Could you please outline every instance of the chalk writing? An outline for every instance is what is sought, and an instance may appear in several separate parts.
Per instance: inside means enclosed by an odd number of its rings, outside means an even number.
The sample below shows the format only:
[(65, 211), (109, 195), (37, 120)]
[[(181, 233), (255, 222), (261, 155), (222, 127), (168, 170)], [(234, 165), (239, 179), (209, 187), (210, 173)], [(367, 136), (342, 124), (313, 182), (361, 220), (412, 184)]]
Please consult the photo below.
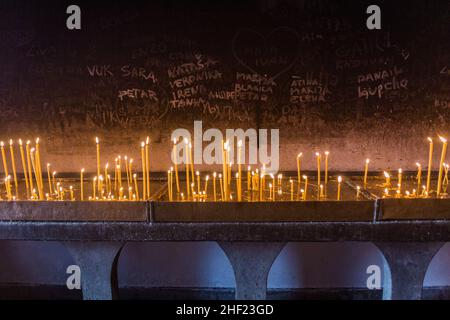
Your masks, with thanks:
[[(362, 98), (367, 99), (371, 96), (378, 97), (376, 98), (380, 99), (386, 94), (390, 92), (394, 92), (399, 90), (403, 90), (407, 89), (408, 85), (408, 80), (404, 77), (402, 68), (393, 67), (393, 68), (381, 70), (375, 72), (357, 75), (357, 80), (358, 84), (357, 90), (358, 94), (358, 98)], [(361, 84), (367, 84), (362, 86)]]

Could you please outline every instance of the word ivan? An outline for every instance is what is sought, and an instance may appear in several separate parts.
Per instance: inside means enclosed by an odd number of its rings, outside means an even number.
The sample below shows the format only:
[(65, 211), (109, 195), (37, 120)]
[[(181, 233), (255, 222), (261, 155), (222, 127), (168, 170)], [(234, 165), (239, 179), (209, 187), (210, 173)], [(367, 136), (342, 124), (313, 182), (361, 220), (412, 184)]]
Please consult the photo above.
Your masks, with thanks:
[[(202, 121), (194, 121), (193, 139), (192, 140), (190, 131), (184, 128), (179, 128), (173, 131), (171, 135), (171, 141), (177, 141), (175, 152), (172, 155), (172, 161), (177, 164), (184, 164), (188, 161), (189, 149), (193, 148), (194, 153), (193, 164), (223, 164), (222, 151), (222, 144), (226, 142), (229, 149), (230, 160), (232, 163), (251, 164), (257, 164), (258, 160), (261, 165), (265, 164), (267, 173), (274, 173), (278, 172), (279, 166), (279, 129), (270, 129), (270, 136), (271, 140), (269, 146), (268, 139), (268, 129), (261, 129), (257, 130), (252, 128), (246, 130), (240, 129), (226, 129), (225, 138), (221, 130), (214, 128), (210, 128), (203, 132), (203, 125)], [(235, 156), (235, 141), (239, 142), (238, 143), (240, 158)], [(246, 140), (248, 140), (248, 162), (246, 162)], [(204, 142), (210, 142), (204, 149), (203, 146)]]

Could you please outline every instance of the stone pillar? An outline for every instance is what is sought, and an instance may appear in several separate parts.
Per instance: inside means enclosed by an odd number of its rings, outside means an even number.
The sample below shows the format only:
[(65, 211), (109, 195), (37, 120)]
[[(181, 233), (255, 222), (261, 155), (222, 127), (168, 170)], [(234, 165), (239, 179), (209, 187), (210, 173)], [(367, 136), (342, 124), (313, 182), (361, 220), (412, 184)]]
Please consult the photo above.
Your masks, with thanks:
[(83, 298), (85, 300), (110, 300), (118, 298), (117, 265), (119, 255), (124, 244), (120, 242), (66, 242), (64, 243), (74, 259), (76, 264), (81, 268), (81, 283)]
[(267, 280), (270, 269), (273, 263), (286, 243), (251, 242), (219, 242), (220, 246), (228, 258), (233, 268), (236, 282), (236, 287), (235, 296), (236, 300), (262, 300), (266, 299), (267, 289)]
[(417, 300), (421, 299), (424, 278), (429, 265), (432, 259), (439, 250), (445, 244), (442, 242), (377, 242), (375, 244), (380, 250), (384, 256), (387, 264), (384, 270), (383, 300)]

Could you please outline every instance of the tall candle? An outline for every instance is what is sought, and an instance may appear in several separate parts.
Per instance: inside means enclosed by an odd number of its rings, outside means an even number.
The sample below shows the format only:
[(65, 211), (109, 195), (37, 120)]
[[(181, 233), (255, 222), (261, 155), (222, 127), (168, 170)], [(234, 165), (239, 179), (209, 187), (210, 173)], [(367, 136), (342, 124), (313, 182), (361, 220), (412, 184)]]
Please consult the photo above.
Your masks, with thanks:
[(342, 177), (340, 176), (338, 176), (338, 187), (337, 196), (337, 200), (340, 201), (341, 195), (341, 187)]
[(401, 167), (398, 171), (398, 190), (401, 194), (402, 186), (402, 171)]
[(189, 173), (189, 153), (188, 149), (189, 143), (187, 138), (185, 138), (185, 143), (186, 147), (185, 150), (187, 149), (186, 159), (185, 164), (186, 185), (187, 195), (188, 200), (189, 200), (190, 192)]
[(365, 189), (367, 185), (367, 181), (368, 169), (369, 163), (370, 161), (368, 157), (365, 162), (364, 175), (364, 187)]
[(143, 193), (143, 200), (146, 200), (147, 198), (146, 193), (147, 195), (146, 178), (146, 171), (145, 152), (145, 142), (141, 142), (141, 156), (142, 164), (143, 190), (142, 195)]
[(308, 199), (307, 198), (307, 194), (308, 182), (308, 177), (305, 175), (303, 175), (303, 178), (305, 182), (304, 185), (303, 201), (304, 200)]
[(426, 192), (429, 196), (430, 191), (431, 173), (432, 166), (433, 148), (433, 140), (429, 137), (428, 136), (429, 146), (429, 153), (428, 170), (427, 177)]
[(316, 154), (317, 162), (317, 181), (318, 191), (319, 193), (319, 188), (321, 180), (321, 176), (320, 178), (321, 172), (320, 168), (321, 166), (321, 157), (320, 153), (317, 152)]
[(80, 174), (80, 197), (81, 201), (84, 201), (84, 174), (85, 170), (86, 169), (82, 168)]
[(10, 153), (12, 165), (13, 171), (13, 175), (15, 187), (15, 191), (16, 199), (20, 198), (19, 197), (18, 188), (18, 183), (16, 169), (14, 152), (13, 145), (13, 141), (11, 138), (10, 143)]
[(172, 201), (171, 190), (171, 185), (170, 172), (172, 171), (168, 170), (167, 172), (168, 188), (168, 195), (169, 201)]
[[(251, 173), (251, 166), (248, 166), (247, 171), (247, 190), (249, 193), (252, 188), (251, 183), (252, 178)], [(250, 198), (250, 193), (249, 196)]]
[(138, 202), (140, 198), (139, 197), (139, 192), (137, 180), (137, 174), (133, 174), (134, 182), (135, 189), (136, 195), (136, 199)]
[(221, 200), (224, 201), (224, 192), (223, 187), (222, 174), (219, 174), (219, 180), (221, 195)]
[[(96, 149), (97, 165), (97, 177), (101, 176), (100, 175), (101, 166), (100, 155), (100, 148), (99, 139), (97, 136), (95, 139), (96, 145)], [(95, 199), (95, 196), (94, 197)]]
[(327, 185), (328, 181), (328, 164), (329, 152), (327, 151), (325, 151), (325, 179), (324, 183), (325, 181), (325, 186)]
[(238, 201), (241, 201), (241, 194), (242, 174), (241, 169), (242, 159), (242, 140), (239, 140), (238, 143), (238, 181), (237, 180), (238, 186), (238, 191), (239, 189), (238, 197)]
[(97, 176), (95, 176), (93, 180), (93, 198), (95, 201), (96, 197), (96, 186)]
[(173, 159), (175, 170), (176, 186), (178, 195), (180, 192), (180, 188), (178, 170), (178, 155), (176, 151), (176, 145), (177, 141), (175, 138), (173, 142), (174, 143), (173, 148)]
[(300, 187), (301, 179), (301, 161), (302, 153), (299, 153), (297, 156), (297, 179), (298, 187)]
[(70, 191), (71, 201), (72, 201), (76, 200), (74, 198), (73, 186), (71, 186), (69, 187)]
[(5, 177), (8, 177), (9, 174), (8, 173), (7, 163), (6, 160), (6, 156), (4, 148), (4, 142), (2, 141), (1, 140), (0, 144), (2, 156), (4, 171)]
[[(222, 139), (222, 155), (223, 177), (223, 190), (225, 197), (227, 194), (227, 179), (227, 161), (226, 150), (228, 143), (228, 141), (224, 143)], [(226, 202), (226, 199), (222, 198), (223, 202), (225, 200)]]
[(38, 186), (39, 196), (40, 200), (44, 200), (44, 195), (42, 173), (41, 163), (40, 152), (40, 143), (39, 145), (40, 140), (38, 137), (36, 140), (36, 159), (35, 157), (36, 170), (38, 174), (36, 178)]
[(200, 194), (200, 175), (199, 171), (196, 172), (197, 180), (197, 193)]
[(41, 199), (41, 189), (39, 185), (39, 180), (38, 175), (35, 158), (35, 148), (33, 148), (30, 150), (31, 162), (32, 166), (36, 181), (36, 182), (38, 189), (39, 199)]
[(417, 168), (418, 166), (418, 171), (416, 179), (417, 179), (417, 190), (420, 190), (421, 182), (422, 171), (422, 167), (421, 167), (420, 163), (416, 163)]
[(26, 186), (26, 190), (27, 198), (28, 200), (30, 198), (30, 194), (29, 185), (28, 174), (27, 170), (26, 161), (23, 148), (23, 144), (21, 139), (19, 139), (19, 146), (21, 157), (22, 164), (24, 177)]
[(360, 186), (357, 186), (357, 189), (356, 200), (359, 200), (360, 194)]
[(236, 182), (236, 195), (237, 201), (240, 201), (239, 194), (240, 194), (239, 185), (239, 173), (237, 173), (235, 174)]
[(295, 200), (294, 199), (294, 192), (293, 185), (293, 181), (294, 180), (290, 179), (290, 189), (291, 201)]
[(26, 146), (27, 163), (29, 176), (30, 186), (30, 192), (34, 189), (33, 182), (33, 177), (31, 160), (30, 141), (27, 141)]
[(441, 157), (439, 168), (438, 183), (437, 192), (437, 196), (439, 196), (441, 192), (442, 184), (442, 175), (443, 165), (445, 161), (446, 154), (447, 148), (447, 141), (445, 138), (441, 137), (439, 137), (441, 141), (443, 144), (442, 148)]
[(217, 174), (215, 171), (213, 174), (213, 197), (214, 201), (218, 200), (216, 198), (216, 180)]
[(129, 167), (128, 158), (126, 154), (124, 158), (125, 162), (125, 166), (127, 181), (127, 188), (131, 187), (130, 186), (130, 182)]
[(52, 194), (53, 192), (52, 187), (52, 183), (50, 171), (50, 163), (47, 163), (47, 176), (49, 189), (49, 193)]
[(193, 155), (192, 144), (190, 141), (188, 146), (189, 148), (189, 159), (191, 170), (191, 174), (193, 184), (195, 182), (194, 173), (194, 162)]
[(145, 148), (146, 154), (146, 161), (147, 185), (147, 195), (150, 200), (151, 195), (150, 178), (150, 170), (151, 172), (150, 165), (150, 157), (149, 153), (150, 145), (149, 147), (150, 142), (150, 138), (148, 136), (146, 139), (146, 144)]

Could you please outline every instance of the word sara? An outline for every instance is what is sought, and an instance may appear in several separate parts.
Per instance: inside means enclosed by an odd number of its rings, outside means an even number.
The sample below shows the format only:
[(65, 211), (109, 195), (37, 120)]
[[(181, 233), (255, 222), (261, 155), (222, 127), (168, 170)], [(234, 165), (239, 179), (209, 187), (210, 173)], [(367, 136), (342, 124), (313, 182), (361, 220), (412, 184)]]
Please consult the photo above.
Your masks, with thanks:
[[(268, 129), (257, 129), (250, 128), (245, 131), (241, 128), (235, 129), (225, 129), (225, 138), (221, 130), (214, 128), (210, 128), (203, 132), (203, 126), (202, 121), (194, 121), (193, 140), (190, 131), (184, 128), (179, 128), (173, 131), (171, 135), (171, 140), (175, 142), (175, 151), (172, 155), (172, 161), (178, 165), (187, 163), (190, 152), (189, 148), (193, 148), (194, 155), (193, 160), (194, 164), (223, 164), (222, 154), (221, 150), (224, 143), (229, 150), (230, 158), (233, 163), (246, 164), (255, 164), (259, 163), (265, 165), (267, 173), (274, 173), (278, 172), (279, 166), (279, 129), (270, 129), (270, 144), (268, 141)], [(235, 158), (236, 140), (240, 156)], [(204, 142), (210, 142), (204, 149), (203, 147)], [(247, 153), (249, 161), (245, 162)], [(248, 145), (248, 153), (246, 152), (246, 145)], [(248, 139), (248, 144), (245, 143)]]

